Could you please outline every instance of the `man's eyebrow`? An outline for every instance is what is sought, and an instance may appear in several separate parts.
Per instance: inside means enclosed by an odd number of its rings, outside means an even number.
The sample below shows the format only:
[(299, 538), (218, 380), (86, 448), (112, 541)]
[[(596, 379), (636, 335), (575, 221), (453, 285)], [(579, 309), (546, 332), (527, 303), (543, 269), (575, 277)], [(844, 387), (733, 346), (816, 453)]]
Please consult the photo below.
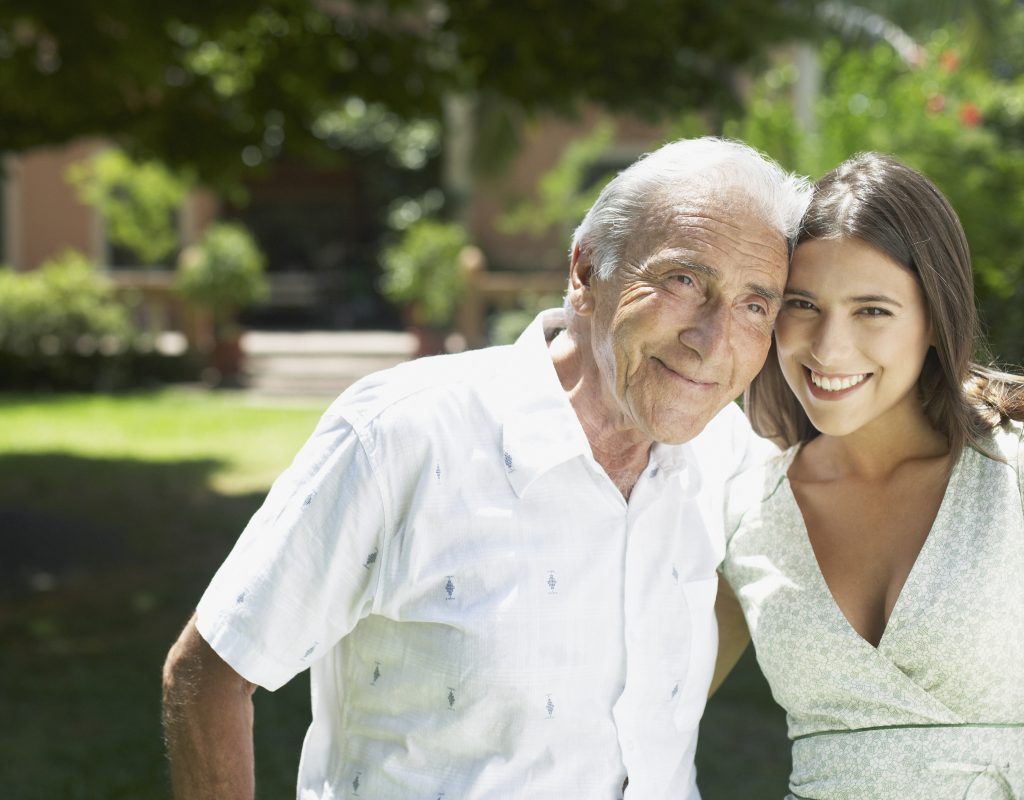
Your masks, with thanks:
[[(707, 278), (712, 281), (720, 281), (722, 276), (719, 270), (709, 265), (682, 257), (670, 257), (659, 260), (686, 268)], [(748, 291), (761, 297), (771, 303), (780, 303), (782, 296), (777, 290), (755, 283), (749, 283), (744, 287)]]
[(720, 271), (709, 265), (689, 259), (683, 256), (667, 256), (661, 255), (655, 257), (651, 263), (664, 263), (686, 268), (707, 278), (716, 281), (721, 279), (721, 275)]
[(781, 302), (782, 294), (778, 291), (759, 284), (748, 283), (745, 288), (752, 293), (761, 297), (770, 303), (777, 304)]

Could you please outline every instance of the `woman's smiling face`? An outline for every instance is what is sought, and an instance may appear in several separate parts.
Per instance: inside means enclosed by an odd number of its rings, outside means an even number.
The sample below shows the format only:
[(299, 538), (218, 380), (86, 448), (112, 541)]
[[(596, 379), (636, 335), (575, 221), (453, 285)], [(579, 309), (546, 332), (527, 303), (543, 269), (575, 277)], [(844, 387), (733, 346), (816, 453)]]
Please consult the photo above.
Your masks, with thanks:
[(916, 387), (930, 344), (931, 330), (923, 292), (916, 275), (877, 249), (857, 238), (810, 240), (800, 245), (794, 253), (781, 312), (774, 328), (782, 373), (814, 426), (825, 435), (844, 436), (872, 424), (883, 424), (893, 411), (907, 404), (920, 404)]

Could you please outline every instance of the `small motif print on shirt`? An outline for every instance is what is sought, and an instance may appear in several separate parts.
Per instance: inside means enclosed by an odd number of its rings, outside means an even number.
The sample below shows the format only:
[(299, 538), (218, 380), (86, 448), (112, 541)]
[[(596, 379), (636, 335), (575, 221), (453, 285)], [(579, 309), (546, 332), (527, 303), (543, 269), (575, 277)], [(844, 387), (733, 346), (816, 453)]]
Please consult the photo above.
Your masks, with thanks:
[(503, 460), (507, 471), (511, 472), (515, 471), (511, 455), (508, 451), (504, 451), (503, 456)]
[(452, 578), (454, 576), (446, 576), (447, 578), (444, 588), (447, 595), (447, 599), (449, 600), (453, 599), (455, 588)]
[(547, 700), (545, 705), (545, 709), (547, 713), (547, 719), (552, 719), (554, 714), (555, 706), (552, 699), (551, 695), (547, 695)]
[(556, 588), (558, 582), (553, 571), (548, 571), (548, 577), (546, 582), (549, 588), (549, 594), (553, 594), (557, 593)]
[(449, 690), (447, 698), (449, 709), (453, 710), (456, 698), (455, 697), (454, 688), (449, 686)]
[(373, 673), (372, 680), (370, 685), (376, 685), (378, 680), (381, 676), (380, 668), (380, 662), (375, 662), (375, 667)]
[(373, 552), (368, 555), (363, 566), (365, 569), (369, 569), (375, 562), (378, 556), (379, 549), (375, 548)]

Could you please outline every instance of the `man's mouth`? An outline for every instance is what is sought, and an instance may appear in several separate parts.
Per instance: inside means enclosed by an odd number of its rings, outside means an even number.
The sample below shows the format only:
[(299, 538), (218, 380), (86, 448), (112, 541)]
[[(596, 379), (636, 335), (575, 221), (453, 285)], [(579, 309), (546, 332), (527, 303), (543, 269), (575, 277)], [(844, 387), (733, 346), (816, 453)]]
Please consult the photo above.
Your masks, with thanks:
[(658, 358), (654, 356), (653, 360), (674, 377), (700, 388), (710, 388), (716, 386), (718, 382), (698, 379), (678, 370), (674, 369)]

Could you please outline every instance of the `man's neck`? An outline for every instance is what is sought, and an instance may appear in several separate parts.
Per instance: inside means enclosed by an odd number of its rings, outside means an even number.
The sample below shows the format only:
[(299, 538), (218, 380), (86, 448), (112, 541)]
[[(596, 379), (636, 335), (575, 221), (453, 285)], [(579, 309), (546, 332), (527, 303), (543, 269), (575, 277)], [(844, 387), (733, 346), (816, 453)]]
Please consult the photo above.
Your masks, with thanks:
[(652, 440), (627, 421), (610, 396), (595, 365), (577, 345), (569, 332), (564, 331), (548, 344), (557, 375), (586, 435), (595, 459), (627, 500), (638, 478), (648, 464)]

